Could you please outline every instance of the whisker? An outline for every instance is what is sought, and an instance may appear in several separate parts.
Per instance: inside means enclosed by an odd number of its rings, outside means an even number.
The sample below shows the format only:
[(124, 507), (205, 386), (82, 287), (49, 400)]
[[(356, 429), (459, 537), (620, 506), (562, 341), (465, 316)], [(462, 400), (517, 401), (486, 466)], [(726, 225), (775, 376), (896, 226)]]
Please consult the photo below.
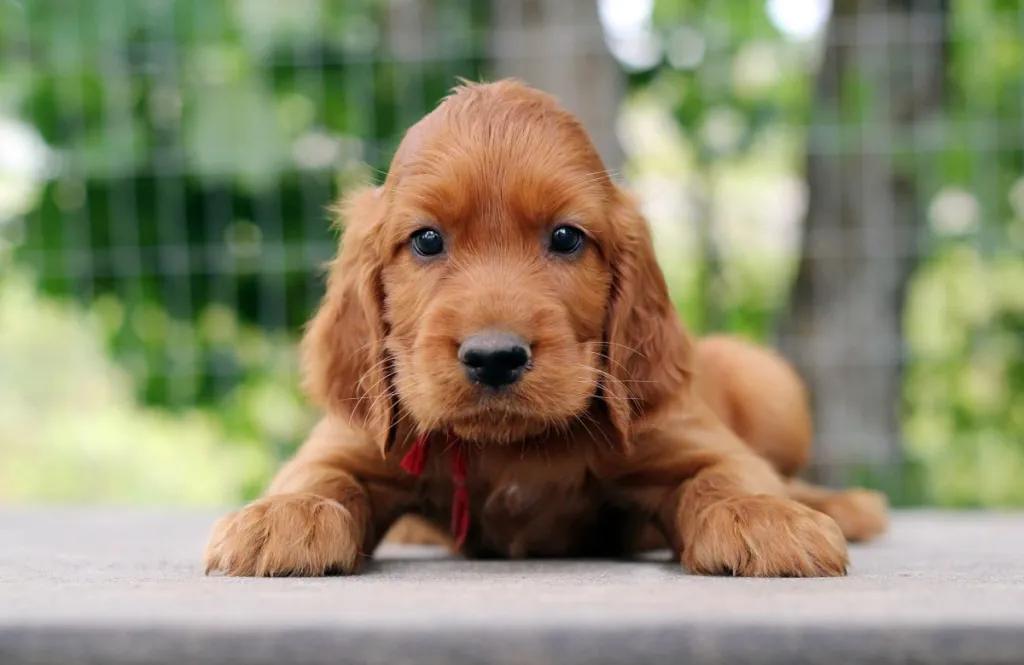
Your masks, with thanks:
[(587, 434), (591, 439), (595, 439), (593, 432), (591, 432), (590, 428), (582, 418), (580, 414), (575, 414), (573, 418), (573, 422), (578, 422), (583, 427)]
[[(587, 368), (603, 377), (625, 384), (656, 384), (660, 382), (652, 380), (631, 379), (618, 379), (608, 372), (599, 368)], [(585, 368), (587, 366), (579, 366)]]
[(628, 369), (620, 362), (603, 353), (597, 353), (596, 355), (614, 365), (624, 372), (628, 374)]
[(614, 443), (609, 439), (605, 431), (589, 412), (586, 411), (581, 414), (577, 414), (576, 418), (581, 418), (581, 416), (585, 416), (589, 420), (598, 428), (598, 431), (602, 433), (602, 437), (610, 449), (614, 451), (615, 447)]
[(646, 360), (651, 360), (648, 356), (642, 353), (637, 349), (621, 343), (610, 341), (606, 341), (603, 343), (609, 346), (613, 346), (620, 347), (645, 359)]

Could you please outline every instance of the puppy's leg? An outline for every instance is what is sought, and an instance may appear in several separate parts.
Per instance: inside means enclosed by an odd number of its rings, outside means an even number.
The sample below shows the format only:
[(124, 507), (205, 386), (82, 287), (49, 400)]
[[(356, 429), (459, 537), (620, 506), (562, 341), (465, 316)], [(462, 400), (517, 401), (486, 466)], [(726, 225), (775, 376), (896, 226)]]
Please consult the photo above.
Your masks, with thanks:
[(451, 536), (430, 522), (416, 515), (411, 514), (402, 517), (394, 524), (383, 538), (384, 542), (400, 544), (442, 546), (451, 551), (455, 551), (455, 544)]
[(375, 547), (378, 534), (383, 534), (399, 512), (411, 506), (414, 499), (410, 490), (402, 487), (398, 474), (383, 460), (379, 449), (365, 443), (354, 429), (325, 422), (320, 424), (296, 456), (281, 469), (264, 497), (221, 519), (214, 527), (205, 552), (206, 572), (221, 571), (230, 576), (316, 576), (334, 573), (354, 573), (362, 561)]
[(792, 577), (843, 576), (846, 572), (848, 557), (845, 538), (833, 518), (787, 497), (785, 482), (766, 460), (752, 452), (702, 404), (689, 404), (687, 409), (663, 418), (634, 439), (634, 453), (601, 469), (599, 473), (615, 472), (619, 488), (631, 495), (659, 521), (689, 572), (764, 577)]
[(839, 526), (847, 540), (851, 542), (861, 542), (874, 539), (888, 529), (888, 502), (886, 496), (880, 492), (858, 488), (838, 491), (810, 484), (798, 479), (794, 478), (787, 481), (787, 492), (790, 498), (832, 517)]
[(778, 480), (766, 462), (751, 455), (723, 459), (701, 470), (681, 488), (675, 521), (683, 542), (683, 560), (688, 569), (697, 573), (766, 577), (801, 577), (840, 576), (845, 574), (848, 561), (844, 537), (831, 517), (784, 497)]

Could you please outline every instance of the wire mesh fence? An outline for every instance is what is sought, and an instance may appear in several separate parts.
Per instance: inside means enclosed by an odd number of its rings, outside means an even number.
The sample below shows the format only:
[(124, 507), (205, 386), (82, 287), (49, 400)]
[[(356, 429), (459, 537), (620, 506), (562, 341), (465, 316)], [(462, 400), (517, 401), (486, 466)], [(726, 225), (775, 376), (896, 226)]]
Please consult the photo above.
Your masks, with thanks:
[(814, 473), (825, 481), (880, 484), (898, 501), (971, 504), (1024, 502), (1018, 474), (1024, 470), (1024, 379), (1020, 331), (1024, 322), (1024, 10), (1018, 1), (977, 0), (744, 0), (726, 4), (692, 0), (293, 0), (138, 0), (0, 0), (0, 360), (3, 364), (0, 479), (10, 496), (186, 501), (232, 501), (258, 492), (272, 467), (299, 443), (312, 418), (298, 390), (294, 344), (322, 291), (322, 267), (337, 247), (327, 207), (349, 186), (381, 177), (404, 130), (433, 107), (457, 80), (516, 76), (556, 94), (583, 119), (608, 164), (640, 194), (658, 239), (659, 255), (680, 311), (695, 331), (725, 329), (778, 344), (797, 364), (813, 391), (820, 431)]

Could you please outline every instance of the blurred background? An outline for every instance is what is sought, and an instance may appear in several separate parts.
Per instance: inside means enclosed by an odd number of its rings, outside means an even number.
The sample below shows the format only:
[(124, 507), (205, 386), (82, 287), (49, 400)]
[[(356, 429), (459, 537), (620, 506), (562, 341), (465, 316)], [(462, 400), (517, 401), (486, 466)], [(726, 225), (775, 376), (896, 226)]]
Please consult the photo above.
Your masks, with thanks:
[(233, 504), (255, 496), (315, 419), (298, 390), (295, 344), (322, 291), (322, 266), (337, 246), (325, 206), (352, 185), (380, 179), (405, 128), (429, 111), (459, 78), (518, 77), (559, 96), (587, 125), (610, 168), (641, 195), (678, 308), (694, 331), (727, 330), (776, 345), (797, 364), (814, 392), (819, 437), (811, 476), (829, 484), (856, 482), (884, 489), (897, 505), (1024, 506), (1024, 7), (1019, 0), (180, 0), (0, 0), (0, 500), (185, 505)]

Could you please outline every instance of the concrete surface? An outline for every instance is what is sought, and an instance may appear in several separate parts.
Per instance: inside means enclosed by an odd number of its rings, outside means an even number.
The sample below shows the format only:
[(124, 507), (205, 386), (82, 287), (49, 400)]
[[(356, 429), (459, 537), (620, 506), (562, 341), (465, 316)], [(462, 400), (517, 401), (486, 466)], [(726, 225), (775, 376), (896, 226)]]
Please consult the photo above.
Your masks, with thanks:
[(105, 510), (0, 508), (0, 661), (3, 665), (144, 663), (186, 665), (212, 663), (624, 663), (965, 663), (1024, 663), (1024, 515), (903, 513), (883, 541), (854, 548), (851, 576), (845, 579), (759, 580), (691, 577), (665, 561), (613, 562), (469, 562), (439, 558), (433, 550), (392, 549), (362, 575), (350, 578), (253, 580), (201, 576), (200, 548), (215, 515)]

